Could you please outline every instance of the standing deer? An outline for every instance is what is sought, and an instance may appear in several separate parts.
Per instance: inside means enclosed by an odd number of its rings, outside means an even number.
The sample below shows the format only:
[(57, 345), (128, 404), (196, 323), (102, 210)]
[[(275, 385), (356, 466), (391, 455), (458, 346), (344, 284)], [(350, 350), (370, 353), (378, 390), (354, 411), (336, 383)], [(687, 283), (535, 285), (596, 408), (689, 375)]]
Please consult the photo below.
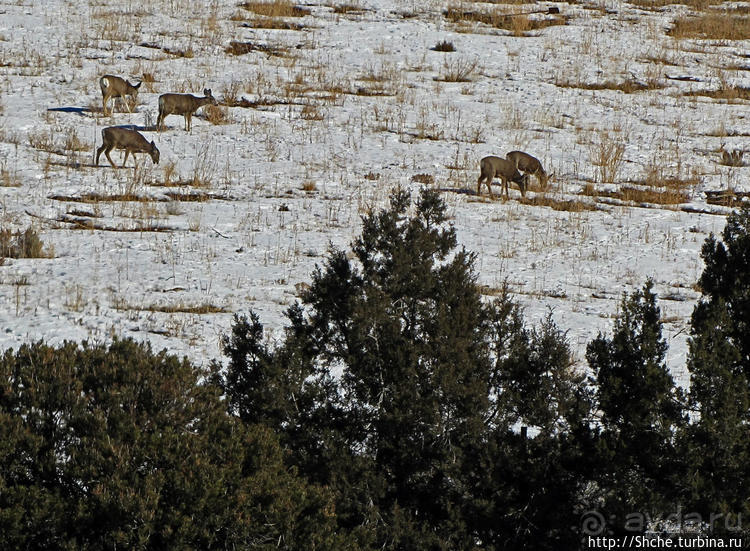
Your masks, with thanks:
[(191, 118), (194, 112), (199, 108), (207, 104), (216, 105), (218, 103), (212, 94), (210, 89), (204, 89), (204, 97), (199, 97), (188, 94), (180, 94), (172, 93), (162, 94), (159, 98), (159, 110), (157, 122), (157, 129), (161, 131), (164, 118), (170, 114), (183, 115), (185, 119), (185, 129), (190, 132), (191, 124)]
[(149, 143), (147, 139), (137, 131), (120, 127), (107, 127), (102, 130), (102, 134), (103, 142), (101, 147), (97, 149), (96, 156), (96, 166), (99, 166), (99, 157), (103, 151), (113, 168), (117, 168), (109, 155), (113, 148), (125, 150), (125, 156), (122, 165), (123, 169), (128, 157), (132, 153), (136, 168), (137, 164), (135, 153), (139, 152), (148, 153), (151, 157), (154, 164), (158, 164), (159, 160), (159, 151), (153, 141)]
[(546, 189), (549, 176), (545, 171), (538, 159), (522, 151), (512, 151), (506, 154), (506, 158), (515, 164), (516, 168), (528, 175), (534, 175), (537, 179), (539, 184), (542, 189)]
[(132, 109), (126, 100), (126, 96), (130, 96), (134, 107), (137, 101), (138, 89), (143, 82), (134, 85), (119, 77), (112, 75), (105, 75), (100, 78), (100, 86), (103, 98), (103, 111), (106, 116), (107, 112), (107, 103), (111, 97), (115, 103), (117, 98), (123, 98), (130, 113)]
[(501, 183), (504, 187), (506, 198), (509, 198), (508, 181), (510, 180), (519, 185), (521, 195), (525, 197), (525, 192), (528, 180), (527, 176), (521, 175), (517, 169), (516, 164), (506, 159), (494, 156), (489, 156), (481, 159), (480, 164), (480, 175), (477, 181), (477, 194), (481, 194), (481, 185), (483, 181), (487, 184), (490, 197), (493, 197), (491, 186), (492, 180), (496, 177), (501, 179)]

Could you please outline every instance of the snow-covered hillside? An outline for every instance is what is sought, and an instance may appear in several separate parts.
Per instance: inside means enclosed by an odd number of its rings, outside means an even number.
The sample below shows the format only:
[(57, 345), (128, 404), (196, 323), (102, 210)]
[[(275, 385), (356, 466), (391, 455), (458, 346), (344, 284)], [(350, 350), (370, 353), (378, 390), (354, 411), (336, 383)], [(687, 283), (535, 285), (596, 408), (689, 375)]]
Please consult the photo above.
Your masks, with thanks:
[[(394, 186), (439, 188), (447, 204), (461, 244), (477, 253), (479, 280), (490, 296), (507, 281), (534, 324), (551, 311), (582, 363), (586, 343), (600, 331), (608, 331), (623, 294), (654, 278), (670, 347), (668, 362), (684, 385), (687, 321), (698, 295), (694, 284), (703, 269), (699, 248), (710, 232), (720, 233), (728, 207), (709, 204), (711, 190), (748, 191), (741, 156), (747, 137), (748, 41), (697, 37), (671, 30), (693, 12), (685, 5), (652, 6), (660, 2), (492, 3), (378, 0), (308, 1), (286, 16), (283, 2), (189, 2), (185, 0), (0, 2), (0, 228), (16, 232), (34, 225), (52, 258), (5, 259), (0, 268), (0, 344), (4, 348), (32, 340), (107, 339), (116, 334), (135, 337), (203, 362), (219, 356), (219, 337), (229, 330), (233, 314), (256, 310), (272, 335), (284, 326), (283, 313), (332, 245), (346, 248), (359, 231), (361, 214), (385, 205)], [(545, 191), (533, 183), (525, 198), (513, 187), (510, 201), (476, 194), (479, 158), (516, 149), (534, 154), (554, 176)], [(159, 165), (141, 153), (137, 168), (113, 169), (102, 155), (99, 168), (92, 165), (104, 126), (133, 125), (160, 148)], [(221, 105), (199, 110), (189, 134), (180, 116), (169, 115), (165, 132), (155, 132), (158, 96), (166, 92), (201, 92), (210, 87)], [(111, 116), (103, 115), (99, 78), (108, 73), (143, 82), (133, 114), (120, 104)], [(741, 12), (742, 4), (724, 3), (723, 16)]]

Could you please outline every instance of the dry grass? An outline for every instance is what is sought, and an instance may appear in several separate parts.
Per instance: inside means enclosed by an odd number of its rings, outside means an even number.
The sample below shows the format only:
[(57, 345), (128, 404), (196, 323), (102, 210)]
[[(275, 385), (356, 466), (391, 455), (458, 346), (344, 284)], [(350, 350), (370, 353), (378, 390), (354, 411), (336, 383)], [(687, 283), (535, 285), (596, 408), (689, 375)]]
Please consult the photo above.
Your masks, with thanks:
[(718, 205), (730, 207), (739, 207), (747, 203), (750, 198), (750, 192), (744, 192), (728, 189), (722, 190), (706, 190), (706, 202), (713, 205)]
[(20, 187), (22, 183), (18, 170), (15, 168), (12, 169), (8, 168), (6, 159), (0, 159), (0, 187)]
[(192, 305), (183, 303), (173, 304), (160, 304), (138, 305), (129, 304), (123, 301), (117, 301), (114, 305), (117, 310), (125, 310), (144, 311), (173, 314), (176, 313), (199, 314), (231, 313), (226, 308), (207, 303)]
[(363, 13), (367, 10), (361, 6), (353, 4), (341, 4), (333, 6), (333, 13), (345, 15), (348, 14), (354, 14), (358, 15)]
[(225, 49), (225, 53), (232, 55), (244, 55), (256, 51), (271, 56), (283, 57), (287, 55), (288, 51), (287, 49), (280, 48), (262, 44), (256, 44), (252, 42), (247, 42), (231, 41)]
[(268, 1), (255, 1), (240, 3), (240, 7), (257, 15), (276, 18), (281, 17), (303, 17), (311, 13), (310, 9), (300, 7), (288, 0), (272, 0)]
[(585, 187), (582, 194), (593, 197), (606, 197), (639, 204), (673, 205), (687, 203), (691, 200), (689, 190), (698, 184), (698, 180), (694, 178), (683, 179), (673, 178), (666, 178), (661, 180), (652, 180), (648, 179), (644, 181), (622, 186), (617, 190), (598, 190), (591, 185)]
[(750, 87), (735, 85), (726, 85), (717, 90), (706, 90), (690, 91), (683, 94), (686, 96), (702, 96), (714, 99), (720, 99), (730, 101), (750, 100)]
[(470, 82), (477, 70), (478, 64), (477, 59), (457, 58), (446, 57), (443, 61), (440, 74), (433, 80), (445, 82)]
[(510, 14), (498, 9), (483, 11), (475, 11), (453, 6), (446, 9), (443, 14), (446, 19), (456, 24), (481, 23), (496, 28), (512, 32), (516, 36), (523, 36), (529, 31), (539, 30), (552, 26), (567, 24), (567, 20), (564, 16), (556, 15), (549, 17), (529, 17), (529, 13)]
[(248, 21), (245, 25), (252, 28), (271, 30), (284, 30), (301, 31), (307, 29), (304, 25), (283, 20), (285, 19), (275, 18), (267, 18), (257, 17)]
[(214, 125), (224, 125), (233, 123), (234, 121), (230, 114), (229, 107), (222, 105), (207, 105), (203, 107), (203, 113), (206, 120)]
[[(678, 3), (677, 0), (629, 0), (628, 3), (644, 9), (650, 9), (654, 10)], [(723, 0), (680, 0), (679, 4), (685, 5), (697, 11), (702, 11), (710, 7), (711, 5), (720, 4)]]
[(50, 258), (54, 257), (54, 251), (52, 247), (46, 247), (39, 236), (38, 232), (30, 225), (26, 230), (13, 232), (6, 228), (0, 228), (0, 258)]
[(170, 48), (166, 47), (161, 49), (166, 53), (178, 57), (186, 58), (190, 59), (194, 57), (195, 53), (192, 47), (193, 46), (189, 46), (185, 48)]
[(537, 194), (532, 197), (521, 198), (520, 202), (525, 205), (549, 207), (555, 210), (560, 211), (577, 212), (598, 210), (594, 202), (571, 199), (558, 199), (542, 194)]
[(224, 198), (213, 194), (202, 192), (191, 191), (187, 192), (177, 192), (170, 191), (163, 193), (173, 201), (194, 202), (205, 202), (213, 199)]
[(723, 149), (723, 145), (720, 151), (720, 158), (719, 163), (725, 166), (736, 167), (741, 167), (746, 165), (743, 159), (744, 155), (744, 151), (736, 149), (731, 151)]
[(411, 177), (411, 181), (427, 185), (432, 185), (435, 183), (435, 179), (433, 175), (426, 173), (419, 173), (421, 174), (416, 174)]
[(642, 82), (631, 78), (620, 81), (615, 81), (609, 80), (604, 82), (594, 83), (585, 83), (568, 80), (556, 80), (555, 85), (562, 88), (574, 88), (597, 91), (600, 90), (606, 90), (619, 91), (627, 94), (660, 89), (665, 87), (655, 79), (647, 82)]
[(596, 168), (597, 181), (602, 182), (614, 182), (624, 162), (625, 144), (624, 138), (616, 134), (611, 134), (605, 131), (601, 131), (596, 136), (595, 140), (589, 145), (590, 161)]
[(677, 18), (668, 33), (671, 37), (680, 38), (692, 38), (722, 40), (745, 40), (750, 38), (750, 17), (739, 15), (732, 15), (725, 13), (710, 13), (697, 16), (689, 16)]
[(434, 51), (445, 52), (455, 52), (456, 50), (455, 46), (454, 46), (453, 42), (449, 42), (444, 40), (437, 43), (430, 49)]
[(672, 188), (661, 189), (646, 187), (623, 186), (620, 190), (620, 198), (623, 200), (638, 203), (647, 203), (665, 205), (671, 205), (685, 203), (689, 202), (690, 197), (688, 193), (684, 191)]
[(78, 195), (69, 195), (55, 194), (48, 197), (49, 199), (57, 201), (85, 203), (114, 202), (151, 202), (158, 199), (148, 196), (144, 196), (129, 192), (123, 193), (104, 194), (102, 193), (91, 192)]

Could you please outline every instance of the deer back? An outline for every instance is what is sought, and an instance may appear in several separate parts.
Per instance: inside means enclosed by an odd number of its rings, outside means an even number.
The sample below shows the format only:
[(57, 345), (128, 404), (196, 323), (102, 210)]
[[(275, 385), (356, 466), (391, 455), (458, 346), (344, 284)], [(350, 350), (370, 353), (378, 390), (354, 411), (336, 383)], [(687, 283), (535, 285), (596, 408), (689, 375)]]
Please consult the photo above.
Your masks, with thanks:
[(117, 127), (107, 127), (102, 130), (103, 143), (118, 149), (130, 149), (134, 151), (151, 152), (155, 145), (153, 142), (149, 142), (145, 137), (138, 132), (132, 129)]
[(505, 156), (512, 161), (520, 171), (536, 174), (545, 174), (543, 167), (538, 159), (522, 151), (511, 151)]

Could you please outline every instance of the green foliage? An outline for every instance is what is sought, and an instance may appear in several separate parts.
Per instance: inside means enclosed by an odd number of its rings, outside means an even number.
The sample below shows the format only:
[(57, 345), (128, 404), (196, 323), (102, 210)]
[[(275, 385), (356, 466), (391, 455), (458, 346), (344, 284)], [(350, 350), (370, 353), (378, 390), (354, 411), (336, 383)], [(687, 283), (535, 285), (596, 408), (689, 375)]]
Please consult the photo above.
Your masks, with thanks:
[(297, 549), (303, 540), (305, 549), (339, 549), (339, 539), (332, 532), (335, 519), (327, 492), (303, 483), (284, 463), (277, 437), (266, 427), (242, 424), (226, 414), (218, 387), (198, 382), (209, 374), (164, 352), (153, 354), (150, 348), (124, 339), (109, 346), (67, 343), (56, 349), (41, 343), (23, 346), (16, 352), (6, 351), (0, 360), (0, 548), (5, 549), (266, 549)]
[(750, 506), (747, 501), (750, 490), (750, 442), (747, 437), (750, 426), (750, 346), (748, 338), (750, 323), (750, 207), (729, 215), (722, 237), (723, 243), (712, 235), (705, 242), (702, 251), (705, 267), (700, 282), (704, 295), (693, 311), (689, 346), (688, 369), (691, 375), (690, 405), (698, 417), (686, 433), (683, 444), (691, 463), (691, 475), (687, 491), (691, 506), (706, 516), (712, 513), (750, 516)]
[(659, 310), (652, 290), (653, 282), (649, 280), (642, 289), (623, 299), (621, 311), (616, 320), (611, 340), (601, 334), (587, 346), (587, 359), (597, 379), (597, 400), (601, 415), (601, 433), (598, 447), (600, 474), (599, 483), (604, 509), (618, 517), (620, 527), (624, 526), (625, 516), (632, 513), (647, 513), (653, 517), (665, 516), (665, 511), (673, 511), (674, 487), (679, 474), (674, 433), (685, 424), (682, 392), (678, 390), (664, 362), (667, 346), (663, 338)]
[[(392, 194), (390, 209), (364, 217), (362, 235), (354, 241), (352, 255), (333, 249), (323, 267), (315, 270), (310, 288), (288, 312), (289, 323), (283, 343), (271, 351), (262, 344), (262, 329), (256, 317), (236, 319), (231, 338), (224, 340), (224, 352), (230, 359), (222, 383), (231, 409), (250, 422), (263, 421), (273, 425), (290, 451), (290, 459), (309, 479), (334, 489), (341, 530), (356, 535), (363, 546), (381, 549), (513, 549), (533, 545), (540, 549), (553, 548), (576, 536), (570, 529), (580, 481), (573, 476), (548, 477), (579, 452), (571, 436), (587, 414), (579, 387), (582, 378), (570, 374), (570, 354), (563, 336), (549, 319), (539, 331), (525, 329), (519, 310), (505, 294), (491, 303), (484, 302), (477, 289), (473, 254), (457, 249), (454, 229), (446, 224), (445, 206), (436, 192), (425, 190), (413, 206), (406, 191)], [(517, 422), (538, 425), (540, 435), (534, 438), (518, 433)], [(552, 526), (545, 539), (534, 526)], [(544, 497), (549, 490), (559, 502)], [(561, 439), (570, 437), (566, 448)]]

